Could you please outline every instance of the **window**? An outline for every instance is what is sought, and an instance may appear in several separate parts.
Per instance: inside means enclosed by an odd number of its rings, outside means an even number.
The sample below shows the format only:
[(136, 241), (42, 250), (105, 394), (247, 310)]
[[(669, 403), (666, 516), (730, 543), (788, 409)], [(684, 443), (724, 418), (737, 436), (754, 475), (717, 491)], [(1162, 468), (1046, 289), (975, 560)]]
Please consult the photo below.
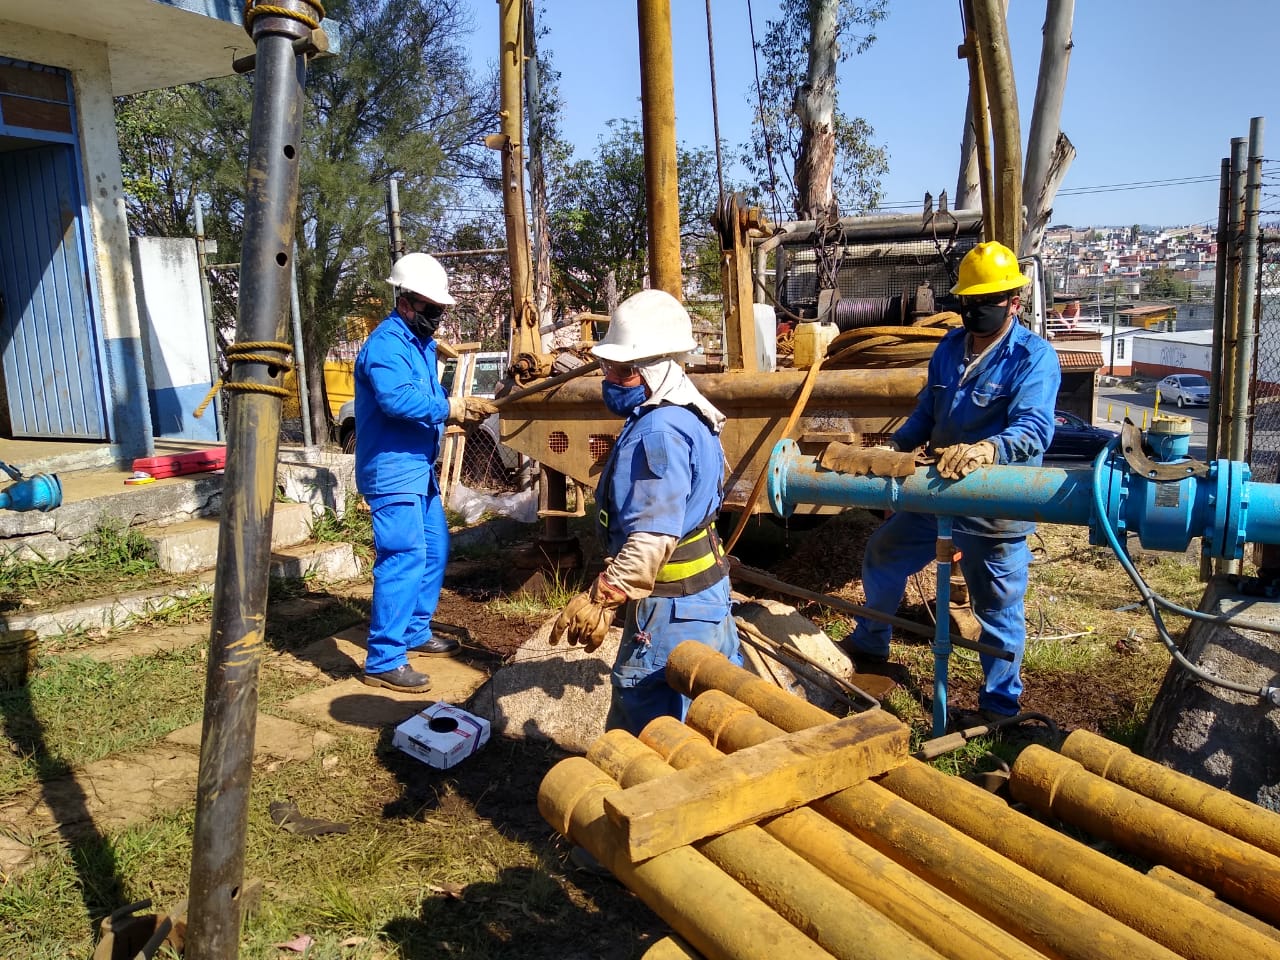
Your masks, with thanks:
[(1115, 345), (1115, 355), (1117, 359), (1124, 359), (1125, 355), (1125, 347), (1126, 341), (1122, 338), (1117, 338)]

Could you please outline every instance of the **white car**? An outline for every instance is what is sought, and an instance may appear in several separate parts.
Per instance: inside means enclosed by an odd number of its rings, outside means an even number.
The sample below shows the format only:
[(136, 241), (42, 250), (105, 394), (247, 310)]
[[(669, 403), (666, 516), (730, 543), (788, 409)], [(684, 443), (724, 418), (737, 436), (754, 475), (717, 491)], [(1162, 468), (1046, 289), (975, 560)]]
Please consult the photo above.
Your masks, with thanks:
[[(510, 485), (522, 465), (520, 455), (500, 442), (499, 416), (495, 413), (469, 431), (464, 452), (462, 473), (465, 482), (470, 486), (501, 487)], [(507, 357), (506, 352), (482, 352), (477, 354), (473, 368), (472, 395), (492, 398), (506, 371)], [(338, 417), (338, 437), (342, 450), (347, 453), (355, 452), (355, 432), (354, 399), (342, 405)], [(447, 359), (441, 371), (441, 382), (446, 394), (451, 393), (457, 365), (457, 360)]]
[(1209, 401), (1210, 385), (1206, 378), (1199, 374), (1173, 374), (1159, 381), (1156, 388), (1157, 398), (1161, 403), (1173, 402), (1178, 407), (1201, 405), (1207, 405)]

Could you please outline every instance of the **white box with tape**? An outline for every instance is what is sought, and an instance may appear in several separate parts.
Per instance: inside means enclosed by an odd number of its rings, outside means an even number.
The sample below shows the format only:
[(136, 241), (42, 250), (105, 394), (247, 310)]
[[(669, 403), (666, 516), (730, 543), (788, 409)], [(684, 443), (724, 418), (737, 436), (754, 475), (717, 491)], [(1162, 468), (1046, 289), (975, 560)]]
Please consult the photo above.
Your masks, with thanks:
[(490, 721), (445, 702), (437, 702), (396, 727), (392, 743), (394, 747), (438, 769), (447, 769), (479, 750), (490, 738)]

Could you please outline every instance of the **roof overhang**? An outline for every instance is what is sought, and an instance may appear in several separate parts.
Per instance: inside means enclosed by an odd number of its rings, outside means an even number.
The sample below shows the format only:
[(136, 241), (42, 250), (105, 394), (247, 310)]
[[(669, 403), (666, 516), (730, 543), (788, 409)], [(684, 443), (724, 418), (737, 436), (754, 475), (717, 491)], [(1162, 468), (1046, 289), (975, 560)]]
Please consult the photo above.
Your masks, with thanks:
[[(233, 73), (232, 60), (253, 51), (253, 45), (243, 26), (243, 0), (39, 0), (0, 0), (0, 20), (107, 44), (109, 52), (113, 95), (122, 95), (205, 80)], [(336, 25), (326, 19), (325, 26), (336, 50)]]

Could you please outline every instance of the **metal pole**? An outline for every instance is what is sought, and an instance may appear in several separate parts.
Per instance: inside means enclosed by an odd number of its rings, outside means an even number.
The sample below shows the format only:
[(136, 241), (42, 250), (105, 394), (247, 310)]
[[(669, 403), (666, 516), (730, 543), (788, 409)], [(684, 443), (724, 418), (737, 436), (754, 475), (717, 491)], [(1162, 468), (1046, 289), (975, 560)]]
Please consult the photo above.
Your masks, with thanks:
[[(198, 197), (194, 200), (193, 209), (195, 222), (197, 257), (203, 310), (211, 385), (217, 382), (221, 377), (218, 362), (218, 352), (211, 292), (208, 280), (208, 264), (207, 242), (205, 234), (202, 203)], [(221, 400), (215, 396), (211, 404), (215, 427), (215, 436), (221, 440), (223, 434)]]
[(1222, 420), (1220, 446), (1229, 451), (1231, 447), (1235, 402), (1235, 367), (1238, 347), (1237, 306), (1239, 292), (1240, 234), (1243, 218), (1243, 204), (1247, 154), (1247, 141), (1243, 138), (1233, 138), (1231, 142), (1231, 179), (1229, 199), (1224, 307), (1224, 331)]
[(1221, 358), (1224, 352), (1224, 321), (1223, 312), (1226, 275), (1226, 253), (1230, 189), (1230, 158), (1222, 158), (1220, 173), (1219, 218), (1216, 236), (1217, 246), (1215, 276), (1210, 374), (1210, 396), (1207, 420), (1207, 441), (1205, 458), (1210, 461), (1219, 458), (1220, 413), (1223, 391)]
[(401, 225), (401, 215), (398, 194), (398, 179), (394, 177), (388, 177), (387, 206), (387, 217), (391, 259), (393, 264), (405, 254)]
[[(264, 635), (283, 371), (285, 363), (289, 273), (298, 200), (305, 57), (294, 49), (294, 41), (311, 35), (308, 26), (293, 15), (313, 19), (318, 9), (306, 0), (276, 0), (259, 13), (249, 6), (245, 16), (257, 53), (247, 177), (236, 343), (253, 343), (242, 360), (233, 353), (227, 383), (230, 397), (228, 448), (207, 675), (189, 893), (190, 923), (185, 955), (188, 960), (229, 960), (238, 956), (246, 835), (258, 697), (258, 671)], [(267, 363), (261, 355), (279, 353), (279, 364)]]
[(294, 353), (294, 363), (299, 394), (299, 401), (304, 445), (307, 449), (315, 445), (310, 414), (309, 394), (297, 277), (297, 245), (295, 240), (293, 247), (293, 258), (290, 282), (290, 300)]
[(1255, 310), (1258, 273), (1258, 227), (1264, 123), (1263, 117), (1253, 117), (1250, 124), (1243, 232), (1242, 262), (1237, 300), (1237, 347), (1234, 373), (1233, 412), (1230, 459), (1245, 461), (1249, 444), (1251, 412), (1249, 383), (1253, 367), (1254, 343), (1257, 335)]
[(645, 178), (648, 215), (650, 285), (683, 300), (680, 252), (680, 236), (671, 15), (670, 0), (638, 0), (639, 43)]

